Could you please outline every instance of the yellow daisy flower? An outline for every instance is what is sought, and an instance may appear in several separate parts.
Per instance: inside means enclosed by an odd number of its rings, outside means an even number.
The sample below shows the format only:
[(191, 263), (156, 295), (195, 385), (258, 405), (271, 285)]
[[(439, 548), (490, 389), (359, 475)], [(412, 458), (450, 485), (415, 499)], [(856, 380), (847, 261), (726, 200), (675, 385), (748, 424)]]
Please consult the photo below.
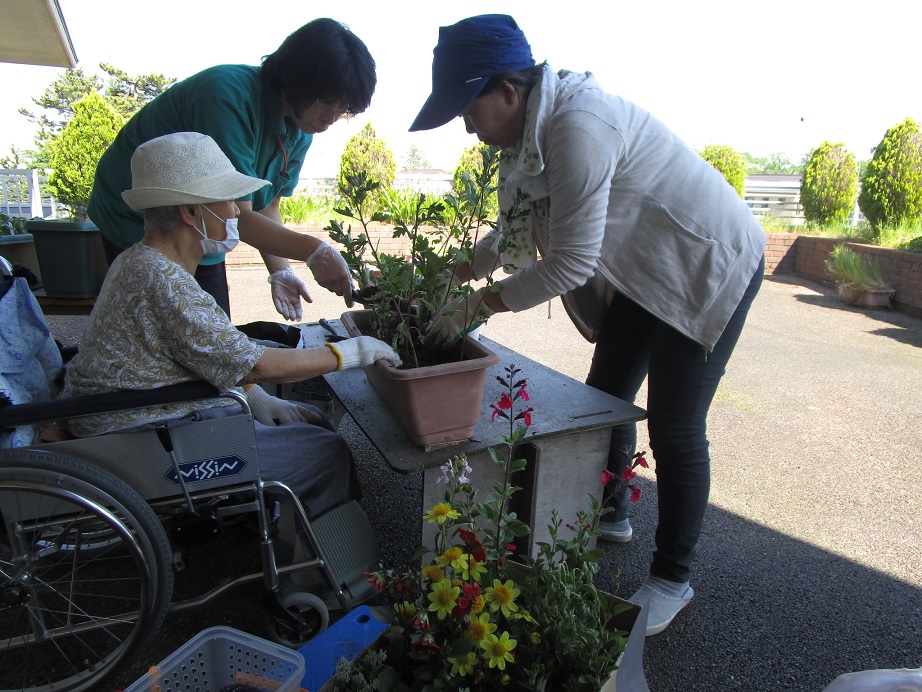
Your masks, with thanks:
[(520, 594), (520, 590), (516, 588), (512, 580), (508, 580), (504, 583), (494, 578), (493, 586), (486, 589), (485, 595), (486, 599), (490, 604), (490, 611), (495, 612), (499, 610), (507, 617), (511, 617), (512, 613), (518, 610), (518, 606), (514, 601)]
[(435, 523), (444, 524), (447, 519), (455, 519), (459, 517), (460, 513), (452, 508), (450, 504), (444, 503), (438, 503), (430, 511), (425, 513), (424, 516), (428, 521), (428, 523)]
[(460, 593), (460, 588), (452, 586), (449, 580), (444, 579), (432, 584), (431, 591), (427, 596), (430, 601), (429, 610), (437, 613), (439, 619), (444, 619), (454, 608), (457, 604), (457, 599)]
[(482, 611), (485, 605), (485, 599), (483, 595), (479, 594), (472, 600), (471, 607), (471, 613), (478, 613)]
[(444, 572), (440, 566), (433, 564), (428, 564), (422, 568), (422, 576), (425, 581), (430, 582), (434, 582), (439, 581), (444, 578)]
[(508, 632), (504, 632), (498, 637), (494, 634), (488, 635), (484, 640), (480, 642), (480, 646), (484, 651), (484, 657), (488, 662), (490, 668), (498, 668), (505, 671), (506, 663), (514, 660), (512, 652), (515, 648), (517, 644), (516, 640), (510, 639)]
[(479, 562), (469, 555), (467, 555), (461, 568), (462, 578), (466, 581), (475, 582), (479, 583), (480, 579), (486, 572), (486, 567), (484, 562)]
[(479, 617), (471, 616), (470, 622), (467, 628), (466, 637), (471, 641), (475, 643), (479, 643), (487, 636), (491, 634), (497, 629), (497, 625), (491, 622), (488, 613), (482, 613)]
[(477, 662), (476, 656), (474, 652), (467, 652), (457, 657), (448, 657), (448, 661), (452, 664), (452, 674), (462, 676), (466, 676), (472, 673)]
[(466, 562), (467, 557), (459, 546), (451, 546), (445, 550), (443, 554), (436, 559), (436, 564), (442, 568), (450, 566), (456, 570), (462, 570)]

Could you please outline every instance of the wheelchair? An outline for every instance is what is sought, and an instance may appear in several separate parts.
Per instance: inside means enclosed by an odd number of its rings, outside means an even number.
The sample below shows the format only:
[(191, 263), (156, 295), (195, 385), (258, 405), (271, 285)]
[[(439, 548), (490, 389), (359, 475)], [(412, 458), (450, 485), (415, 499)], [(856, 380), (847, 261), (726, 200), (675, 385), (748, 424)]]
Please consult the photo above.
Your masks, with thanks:
[[(296, 648), (327, 627), (330, 609), (348, 610), (376, 595), (363, 574), (380, 565), (380, 552), (372, 527), (360, 506), (352, 501), (311, 519), (296, 495), (284, 483), (260, 478), (253, 418), (245, 398), (235, 391), (219, 392), (208, 383), (190, 382), (144, 392), (121, 392), (16, 404), (0, 408), (0, 430), (121, 410), (222, 397), (232, 399), (241, 409), (232, 415), (146, 431), (118, 433), (0, 450), (0, 690), (98, 690), (103, 680), (136, 657), (154, 637), (167, 614), (202, 606), (238, 586), (262, 582), (269, 639)], [(228, 524), (254, 519), (260, 568), (224, 580), (203, 594), (173, 602), (174, 573), (182, 569), (192, 547), (216, 537)], [(276, 534), (279, 514), (290, 512), (304, 550), (282, 559)]]

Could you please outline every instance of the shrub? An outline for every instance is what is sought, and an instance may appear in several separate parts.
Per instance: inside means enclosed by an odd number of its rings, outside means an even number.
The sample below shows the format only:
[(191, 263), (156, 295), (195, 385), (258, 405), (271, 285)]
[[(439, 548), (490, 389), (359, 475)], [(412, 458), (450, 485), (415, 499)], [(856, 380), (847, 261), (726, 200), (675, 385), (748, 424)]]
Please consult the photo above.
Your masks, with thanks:
[(901, 123), (888, 130), (880, 144), (874, 150), (874, 154), (862, 179), (859, 203), (862, 212), (875, 228), (912, 223), (922, 217), (922, 134), (917, 123), (908, 118)]
[(847, 220), (854, 207), (858, 190), (858, 166), (856, 157), (845, 149), (843, 143), (832, 143), (827, 141), (811, 153), (804, 171), (800, 198), (804, 213), (805, 220), (809, 223), (824, 225), (843, 223)]
[(70, 209), (75, 217), (84, 218), (93, 183), (96, 167), (100, 157), (115, 138), (123, 123), (122, 118), (95, 92), (91, 92), (74, 105), (74, 114), (60, 135), (52, 144), (50, 163), (53, 170), (47, 181), (50, 192)]
[[(465, 150), (454, 172), (452, 184), (452, 188), (455, 195), (459, 195), (470, 185), (470, 181), (476, 180), (483, 169), (484, 152), (489, 149), (489, 145), (480, 143)], [(496, 176), (491, 182), (493, 190), (484, 201), (484, 211), (488, 218), (495, 218), (499, 212), (498, 200), (495, 189), (497, 182)]]
[(396, 173), (396, 164), (392, 154), (384, 142), (378, 138), (372, 126), (369, 122), (362, 130), (348, 141), (342, 155), (339, 175), (337, 181), (339, 186), (349, 186), (349, 181), (362, 174), (369, 180), (377, 181), (378, 188), (371, 193), (368, 200), (369, 208), (382, 205), (383, 193), (392, 186)]
[(742, 156), (731, 147), (724, 145), (709, 145), (699, 152), (704, 159), (722, 174), (730, 185), (736, 190), (740, 197), (744, 197), (744, 186), (747, 173), (746, 163)]

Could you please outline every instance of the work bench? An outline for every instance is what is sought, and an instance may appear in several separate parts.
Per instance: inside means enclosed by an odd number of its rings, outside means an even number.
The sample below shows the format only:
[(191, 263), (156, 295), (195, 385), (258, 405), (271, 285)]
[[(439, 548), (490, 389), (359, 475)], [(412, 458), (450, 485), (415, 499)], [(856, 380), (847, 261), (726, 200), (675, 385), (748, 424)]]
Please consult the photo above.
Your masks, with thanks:
[[(501, 436), (508, 433), (508, 421), (498, 419), (492, 423), (490, 404), (498, 402), (505, 388), (496, 378), (505, 375), (505, 367), (512, 364), (521, 370), (518, 376), (527, 380), (533, 421), (513, 458), (525, 457), (528, 461), (525, 471), (515, 474), (511, 482), (523, 489), (515, 495), (512, 509), (533, 529), (522, 548), (533, 554), (536, 543), (547, 541), (552, 510), (556, 509), (565, 523), (574, 520), (577, 511), (589, 509), (588, 494), (601, 498), (602, 488), (601, 475), (607, 461), (612, 426), (645, 419), (644, 410), (560, 373), (494, 341), (481, 337), (481, 341), (499, 356), (499, 363), (487, 370), (481, 418), (469, 440), (427, 450), (413, 444), (370, 385), (362, 368), (326, 374), (324, 378), (336, 400), (355, 421), (391, 468), (401, 473), (423, 473), (423, 501), (420, 509), (423, 543), (430, 545), (434, 528), (422, 519), (422, 514), (444, 498), (445, 485), (436, 482), (441, 473), (440, 468), (451, 456), (464, 453), (472, 469), (471, 478), (483, 498), (495, 482), (502, 480), (502, 471), (491, 459), (488, 449), (498, 444)], [(298, 325), (302, 331), (302, 344), (307, 347), (323, 345), (327, 332), (317, 324)], [(333, 327), (346, 334), (339, 321), (332, 321)]]

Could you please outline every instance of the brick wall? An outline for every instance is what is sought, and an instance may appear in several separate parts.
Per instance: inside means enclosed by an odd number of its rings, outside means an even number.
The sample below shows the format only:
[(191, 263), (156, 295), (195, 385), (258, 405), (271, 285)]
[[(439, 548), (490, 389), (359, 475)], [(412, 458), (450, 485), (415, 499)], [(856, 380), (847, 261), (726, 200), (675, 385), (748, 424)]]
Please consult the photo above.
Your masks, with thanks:
[(831, 238), (778, 233), (768, 235), (766, 250), (766, 273), (795, 274), (832, 285), (833, 281), (826, 273), (824, 264), (835, 245), (844, 243), (860, 254), (876, 259), (886, 280), (892, 285), (896, 292), (892, 304), (895, 310), (922, 317), (922, 254), (907, 251), (849, 242)]
[[(379, 252), (394, 255), (402, 254), (408, 245), (408, 240), (404, 238), (392, 238), (393, 231), (391, 226), (373, 225), (369, 227), (370, 242), (377, 247)], [(248, 244), (241, 242), (234, 251), (228, 254), (226, 260), (228, 266), (246, 266), (250, 265), (261, 266), (263, 263), (258, 251)], [(294, 231), (308, 234), (322, 240), (329, 242), (329, 233), (320, 225), (302, 225), (291, 227)], [(353, 224), (353, 234), (357, 235), (360, 231), (360, 226)]]
[[(832, 279), (825, 273), (824, 264), (834, 246), (845, 241), (837, 239), (784, 233), (771, 233), (767, 235), (766, 255), (766, 274), (795, 274), (832, 285)], [(896, 290), (893, 303), (895, 309), (922, 317), (922, 254), (855, 243), (846, 243), (856, 251), (876, 258), (885, 277)], [(370, 228), (371, 241), (383, 252), (390, 254), (402, 254), (407, 246), (407, 238), (392, 238), (392, 227), (376, 225)], [(229, 266), (263, 265), (261, 258), (254, 248), (242, 242), (226, 259)], [(329, 240), (327, 232), (320, 225), (310, 226), (305, 225), (292, 228), (298, 232), (307, 233), (323, 240)]]

